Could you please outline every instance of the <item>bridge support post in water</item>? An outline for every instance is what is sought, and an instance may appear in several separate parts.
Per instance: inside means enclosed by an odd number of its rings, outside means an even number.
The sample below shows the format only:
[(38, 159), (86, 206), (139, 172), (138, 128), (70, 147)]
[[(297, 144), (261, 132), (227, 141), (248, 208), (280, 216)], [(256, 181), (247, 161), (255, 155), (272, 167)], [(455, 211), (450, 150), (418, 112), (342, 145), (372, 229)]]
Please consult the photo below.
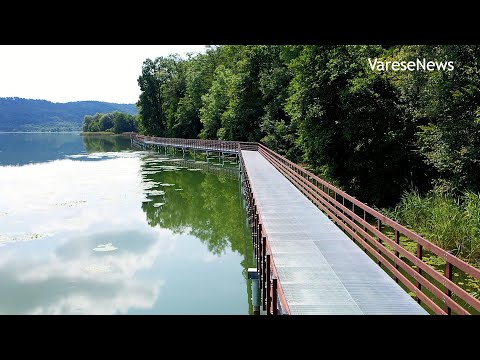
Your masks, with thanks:
[(251, 281), (252, 291), (252, 301), (253, 311), (254, 315), (260, 315), (260, 297), (259, 278), (259, 274), (257, 268), (248, 268), (248, 277)]

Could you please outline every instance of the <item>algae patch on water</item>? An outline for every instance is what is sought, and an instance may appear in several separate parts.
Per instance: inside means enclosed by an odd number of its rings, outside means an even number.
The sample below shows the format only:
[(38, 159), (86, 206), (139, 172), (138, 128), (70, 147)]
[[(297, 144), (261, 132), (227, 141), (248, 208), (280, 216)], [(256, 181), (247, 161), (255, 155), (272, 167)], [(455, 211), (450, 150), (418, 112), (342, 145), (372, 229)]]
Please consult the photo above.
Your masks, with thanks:
[(37, 240), (55, 235), (52, 233), (15, 233), (17, 234), (11, 234), (7, 235), (3, 234), (0, 234), (0, 245), (8, 243), (19, 242), (26, 241)]
[(71, 201), (67, 201), (62, 203), (58, 203), (52, 204), (52, 206), (59, 207), (72, 207), (77, 206), (81, 204), (88, 202), (84, 200), (73, 200)]
[(158, 190), (146, 190), (145, 193), (149, 195), (157, 196), (164, 195), (165, 193), (164, 191)]

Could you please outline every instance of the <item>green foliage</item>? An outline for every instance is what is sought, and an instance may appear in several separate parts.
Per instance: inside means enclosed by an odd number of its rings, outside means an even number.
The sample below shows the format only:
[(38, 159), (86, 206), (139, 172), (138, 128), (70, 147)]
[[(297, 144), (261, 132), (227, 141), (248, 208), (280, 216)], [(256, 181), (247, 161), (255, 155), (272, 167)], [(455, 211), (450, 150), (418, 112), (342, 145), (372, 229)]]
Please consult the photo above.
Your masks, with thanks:
[(453, 61), (455, 65), (455, 71), (441, 71), (425, 72), (419, 71), (398, 73), (392, 80), (400, 91), (401, 99), (405, 104), (405, 111), (407, 115), (412, 117), (417, 126), (417, 148), (425, 163), (439, 173), (431, 180), (434, 185), (440, 184), (451, 191), (459, 194), (466, 189), (480, 191), (480, 70), (479, 66), (480, 46), (450, 45), (446, 46), (407, 46), (399, 47), (393, 55), (398, 59), (409, 60), (419, 58), (434, 59), (438, 61)]
[(116, 111), (111, 113), (98, 113), (92, 116), (87, 114), (84, 118), (83, 128), (83, 132), (112, 132), (117, 134), (125, 132), (137, 132), (137, 121), (136, 116)]
[(201, 97), (203, 106), (200, 110), (200, 118), (203, 125), (203, 129), (200, 133), (200, 137), (204, 139), (212, 139), (221, 138), (218, 133), (222, 126), (222, 114), (225, 112), (227, 104), (226, 81), (230, 74), (226, 68), (222, 64), (216, 69), (210, 90)]
[(450, 251), (455, 255), (459, 256), (472, 263), (480, 264), (480, 195), (470, 192), (465, 193), (462, 197), (456, 198), (433, 191), (422, 197), (417, 191), (405, 193), (402, 197), (401, 201), (395, 209), (395, 217), (404, 224), (414, 229), (428, 239), (441, 247)]
[(384, 50), (379, 46), (306, 46), (298, 57), (291, 64), (295, 76), (291, 83), (291, 95), (288, 99), (286, 108), (299, 130), (299, 142), (305, 152), (305, 160), (314, 166), (326, 166), (330, 175), (348, 192), (373, 204), (384, 205), (398, 198), (408, 182), (418, 177), (419, 160), (411, 150), (415, 126), (404, 117), (394, 86), (382, 74), (373, 71), (369, 68), (367, 59), (379, 56)]

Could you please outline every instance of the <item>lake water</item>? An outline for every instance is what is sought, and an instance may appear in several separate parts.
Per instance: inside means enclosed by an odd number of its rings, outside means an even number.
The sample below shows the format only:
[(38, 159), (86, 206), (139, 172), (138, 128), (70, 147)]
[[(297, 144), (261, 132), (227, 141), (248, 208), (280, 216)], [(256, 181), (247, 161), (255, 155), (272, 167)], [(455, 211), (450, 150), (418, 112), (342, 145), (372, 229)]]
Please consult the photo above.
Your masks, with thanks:
[(237, 174), (232, 163), (229, 171), (218, 165), (211, 166), (212, 171), (195, 169), (201, 165), (205, 169), (204, 159), (176, 162), (168, 155), (132, 149), (128, 137), (82, 137), (77, 134), (0, 134), (0, 314), (248, 314), (252, 312), (250, 287), (246, 279), (247, 268), (253, 266), (252, 247)]

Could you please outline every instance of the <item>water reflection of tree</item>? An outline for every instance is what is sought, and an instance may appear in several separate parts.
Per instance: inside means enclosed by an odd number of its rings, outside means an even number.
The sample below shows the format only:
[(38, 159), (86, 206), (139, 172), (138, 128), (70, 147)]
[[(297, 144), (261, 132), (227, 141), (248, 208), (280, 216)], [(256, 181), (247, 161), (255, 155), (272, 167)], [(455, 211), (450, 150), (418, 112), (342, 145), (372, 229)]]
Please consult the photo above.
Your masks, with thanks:
[(90, 136), (85, 134), (83, 137), (83, 142), (87, 153), (98, 152), (111, 152), (124, 150), (130, 148), (131, 144), (129, 138), (124, 136), (108, 136), (94, 135)]
[[(165, 195), (149, 196), (153, 201), (142, 204), (142, 208), (146, 215), (150, 226), (158, 226), (169, 229), (176, 233), (189, 233), (200, 239), (213, 254), (220, 255), (229, 247), (243, 256), (242, 266), (246, 277), (247, 269), (253, 262), (251, 240), (246, 222), (246, 215), (241, 202), (238, 180), (198, 171), (190, 171), (183, 169), (179, 171), (162, 171), (158, 173), (144, 175), (145, 181), (174, 184), (175, 186), (161, 187), (157, 189), (165, 191)], [(162, 207), (154, 207), (155, 202), (166, 202)], [(143, 170), (150, 170), (151, 165), (145, 164)], [(174, 189), (184, 189), (179, 191)]]

